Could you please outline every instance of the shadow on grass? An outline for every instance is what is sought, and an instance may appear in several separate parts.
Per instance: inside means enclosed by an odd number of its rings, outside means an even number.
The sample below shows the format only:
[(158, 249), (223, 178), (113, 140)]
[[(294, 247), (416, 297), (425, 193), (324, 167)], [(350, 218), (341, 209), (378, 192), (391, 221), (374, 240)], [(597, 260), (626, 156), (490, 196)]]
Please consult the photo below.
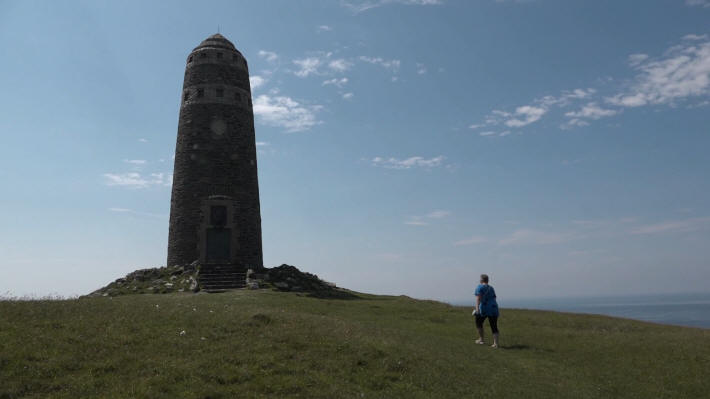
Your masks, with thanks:
[(516, 344), (514, 345), (501, 345), (501, 349), (508, 350), (528, 350), (544, 352), (554, 352), (553, 350), (549, 349), (536, 347), (532, 347), (528, 345), (520, 344)]
[(358, 300), (367, 299), (348, 291), (342, 290), (329, 290), (327, 291), (316, 291), (307, 293), (305, 294), (309, 297), (321, 299), (329, 299), (352, 300)]
[(502, 350), (503, 349), (510, 350), (529, 350), (533, 349), (528, 345), (525, 345), (517, 344), (515, 345), (501, 345)]

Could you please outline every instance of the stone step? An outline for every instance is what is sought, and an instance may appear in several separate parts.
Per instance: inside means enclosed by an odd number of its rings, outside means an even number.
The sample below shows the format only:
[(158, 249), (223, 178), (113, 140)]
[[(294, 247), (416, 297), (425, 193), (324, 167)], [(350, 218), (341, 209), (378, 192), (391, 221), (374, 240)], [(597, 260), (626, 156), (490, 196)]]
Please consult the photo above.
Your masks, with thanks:
[(219, 290), (223, 290), (236, 289), (245, 288), (245, 286), (243, 285), (236, 285), (232, 284), (232, 285), (227, 284), (223, 284), (221, 285), (207, 285), (202, 287), (202, 289), (208, 291)]
[(231, 274), (223, 273), (225, 274), (219, 273), (215, 273), (213, 274), (202, 274), (198, 275), (198, 278), (201, 279), (219, 277), (231, 278), (242, 279), (246, 279), (246, 275), (242, 274)]
[(202, 287), (202, 289), (208, 290), (219, 289), (232, 289), (245, 288), (245, 285), (227, 284), (217, 284), (213, 285), (207, 285)]
[(243, 281), (227, 280), (214, 280), (210, 281), (201, 281), (200, 284), (202, 286), (223, 285), (245, 285), (247, 284)]
[(199, 281), (213, 281), (217, 280), (234, 281), (245, 281), (247, 280), (243, 277), (235, 276), (213, 275), (215, 276), (201, 276), (199, 277)]
[(229, 264), (207, 264), (201, 266), (198, 275), (198, 280), (202, 289), (208, 292), (222, 292), (231, 289), (237, 289), (246, 287), (246, 276), (247, 268), (239, 265)]

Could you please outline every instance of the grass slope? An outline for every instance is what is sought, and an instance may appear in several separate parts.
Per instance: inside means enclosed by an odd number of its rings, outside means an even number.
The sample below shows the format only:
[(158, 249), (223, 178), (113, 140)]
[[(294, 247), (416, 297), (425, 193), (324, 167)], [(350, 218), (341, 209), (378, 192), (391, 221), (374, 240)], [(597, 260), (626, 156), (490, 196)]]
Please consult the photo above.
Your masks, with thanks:
[(0, 398), (229, 398), (236, 397), (371, 398), (459, 398), (463, 397), (532, 398), (706, 398), (710, 389), (710, 330), (665, 326), (607, 317), (504, 309), (500, 321), (502, 350), (473, 344), (473, 327), (469, 309), (402, 297), (361, 295), (359, 300), (323, 300), (295, 294), (260, 290), (198, 295), (178, 294), (86, 298), (57, 301), (0, 301)]

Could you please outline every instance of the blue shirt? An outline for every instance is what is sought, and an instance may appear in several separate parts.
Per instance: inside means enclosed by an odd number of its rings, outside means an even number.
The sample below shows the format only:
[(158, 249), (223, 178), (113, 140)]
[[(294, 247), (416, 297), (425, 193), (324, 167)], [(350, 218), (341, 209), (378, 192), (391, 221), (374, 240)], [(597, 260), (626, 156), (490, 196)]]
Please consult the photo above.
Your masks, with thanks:
[(481, 316), (488, 316), (499, 317), (499, 311), (494, 288), (492, 286), (485, 284), (479, 284), (475, 291), (475, 296), (480, 296), (480, 303), (479, 308)]

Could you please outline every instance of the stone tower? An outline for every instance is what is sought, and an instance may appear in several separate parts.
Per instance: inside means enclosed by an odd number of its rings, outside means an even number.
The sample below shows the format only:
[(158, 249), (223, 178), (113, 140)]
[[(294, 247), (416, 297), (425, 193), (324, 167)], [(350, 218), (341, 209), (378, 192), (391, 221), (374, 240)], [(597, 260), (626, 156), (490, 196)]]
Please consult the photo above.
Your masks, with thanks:
[(169, 228), (167, 265), (185, 265), (197, 260), (202, 265), (228, 265), (239, 270), (249, 268), (258, 269), (263, 267), (260, 212), (254, 122), (248, 69), (246, 60), (230, 41), (218, 33), (207, 38), (188, 55), (182, 92), (174, 167)]

